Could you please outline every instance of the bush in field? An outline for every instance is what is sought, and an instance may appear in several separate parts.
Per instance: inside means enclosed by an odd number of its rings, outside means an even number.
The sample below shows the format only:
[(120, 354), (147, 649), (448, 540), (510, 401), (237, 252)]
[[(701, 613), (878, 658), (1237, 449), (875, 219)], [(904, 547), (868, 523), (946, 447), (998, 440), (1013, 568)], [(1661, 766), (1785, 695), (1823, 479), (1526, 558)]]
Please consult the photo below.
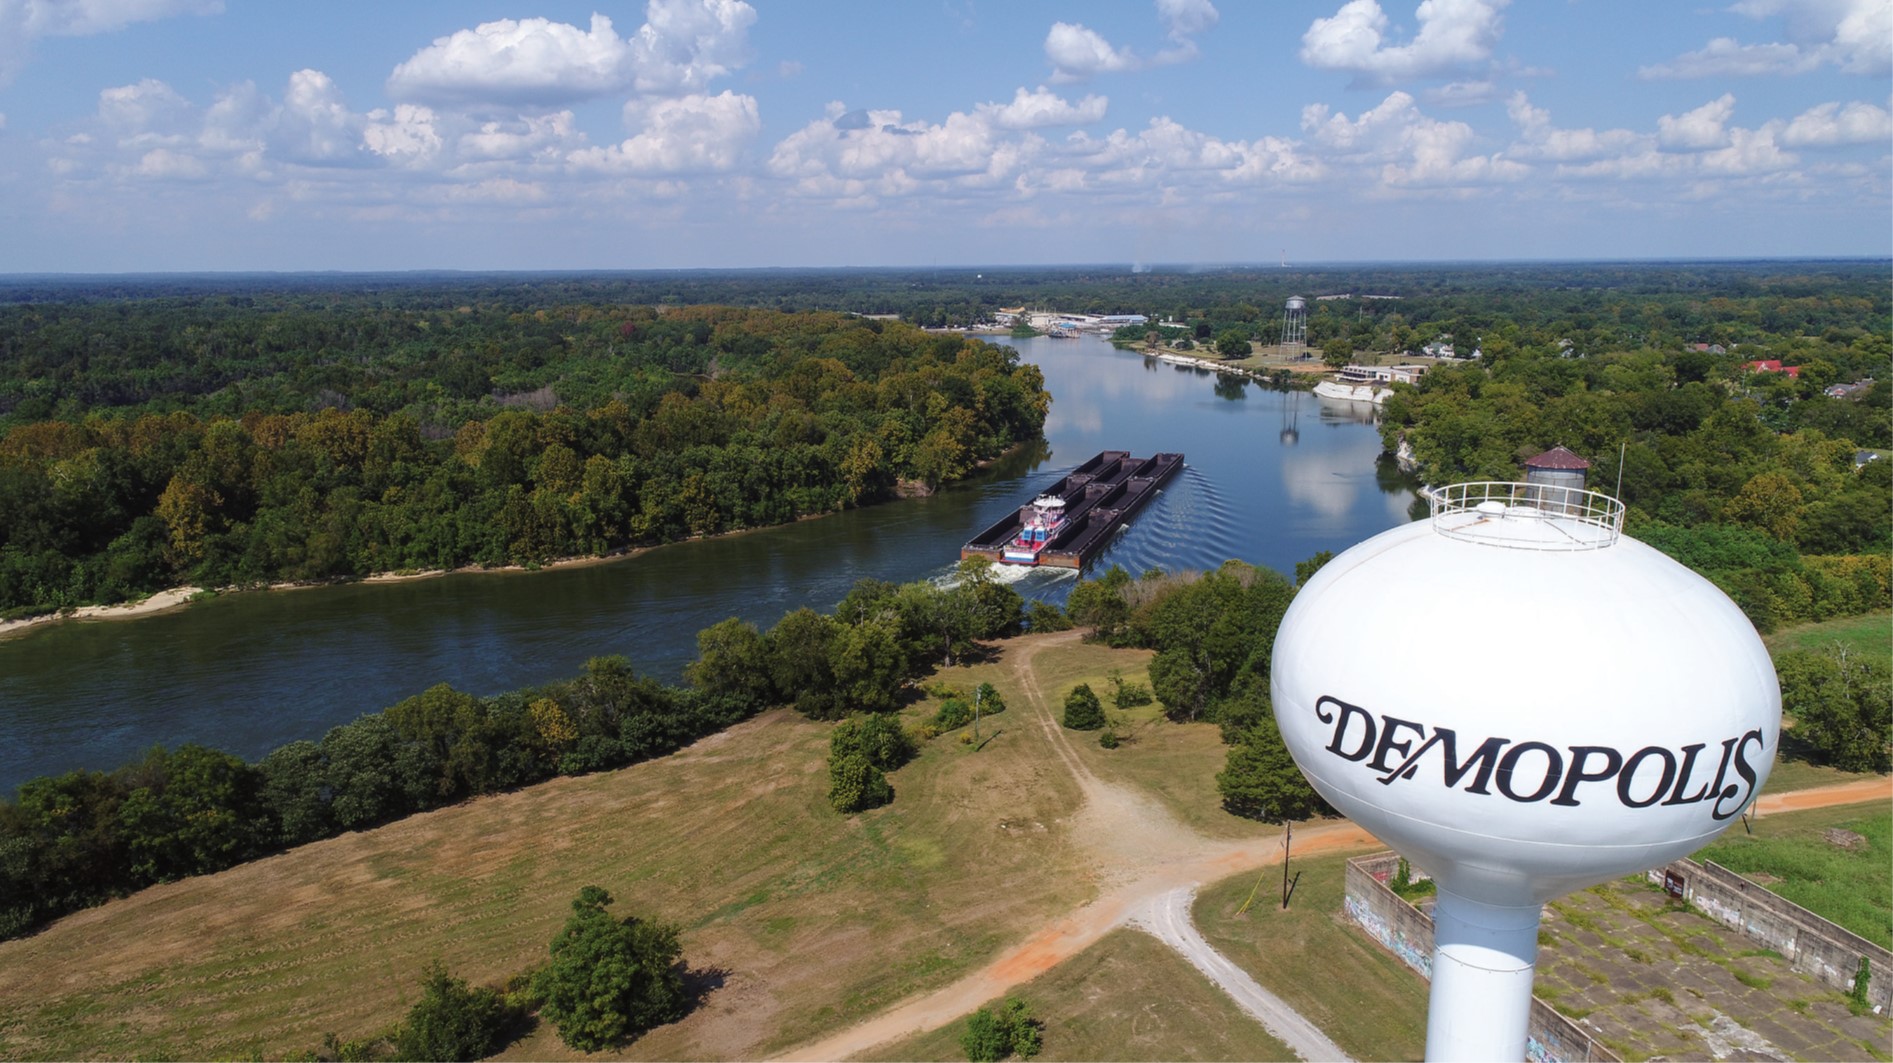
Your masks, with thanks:
[(631, 916), (615, 920), (605, 909), (613, 901), (608, 891), (589, 885), (572, 902), (573, 913), (551, 945), (551, 963), (535, 975), (531, 986), (541, 1002), (541, 1012), (554, 1023), (565, 1045), (587, 1052), (623, 1045), (654, 1027), (683, 1017), (689, 1002), (679, 968), (681, 953), (677, 928)]
[(471, 988), (465, 980), (452, 977), (437, 963), (428, 969), (422, 984), (422, 998), (412, 1008), (394, 1040), (396, 1055), (403, 1060), (432, 1061), (480, 1060), (498, 1049), (503, 1043), (511, 1018), (500, 994), (490, 988)]
[(829, 800), (837, 811), (848, 814), (887, 804), (893, 800), (893, 791), (883, 772), (872, 764), (867, 757), (859, 753), (850, 753), (837, 757), (831, 757), (829, 769), (830, 781)]
[(1063, 727), (1076, 730), (1099, 730), (1106, 723), (1100, 700), (1087, 684), (1081, 684), (1068, 693), (1064, 702)]
[(931, 722), (937, 733), (955, 729), (966, 725), (973, 720), (973, 711), (965, 701), (955, 698), (950, 698), (943, 703)]
[(1042, 1048), (1042, 1024), (1032, 1016), (1027, 1005), (1019, 998), (1008, 998), (997, 1014), (985, 1008), (976, 1011), (969, 1019), (961, 1038), (961, 1046), (971, 1063), (994, 1063), (1016, 1053), (1021, 1059), (1029, 1059), (1037, 1054)]

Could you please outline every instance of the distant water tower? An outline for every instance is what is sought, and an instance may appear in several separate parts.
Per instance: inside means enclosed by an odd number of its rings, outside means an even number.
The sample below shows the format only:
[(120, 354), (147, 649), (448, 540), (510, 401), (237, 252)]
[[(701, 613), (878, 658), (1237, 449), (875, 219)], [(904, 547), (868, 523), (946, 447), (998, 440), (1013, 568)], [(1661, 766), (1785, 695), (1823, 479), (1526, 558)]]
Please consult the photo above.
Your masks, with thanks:
[(1285, 348), (1306, 346), (1306, 300), (1300, 296), (1291, 296), (1286, 302), (1283, 328), (1280, 345)]
[(1770, 658), (1747, 618), (1718, 588), (1662, 553), (1622, 535), (1623, 504), (1595, 492), (1545, 484), (1471, 483), (1431, 491), (1432, 517), (1380, 534), (1331, 560), (1297, 594), (1275, 638), (1271, 681), (1276, 719), (1299, 768), (1331, 804), (1433, 875), (1437, 883), (1427, 1059), (1524, 1060), (1541, 906), (1554, 897), (1665, 863), (1705, 845), (1737, 819), (1768, 779), (1780, 733), (1780, 695)]

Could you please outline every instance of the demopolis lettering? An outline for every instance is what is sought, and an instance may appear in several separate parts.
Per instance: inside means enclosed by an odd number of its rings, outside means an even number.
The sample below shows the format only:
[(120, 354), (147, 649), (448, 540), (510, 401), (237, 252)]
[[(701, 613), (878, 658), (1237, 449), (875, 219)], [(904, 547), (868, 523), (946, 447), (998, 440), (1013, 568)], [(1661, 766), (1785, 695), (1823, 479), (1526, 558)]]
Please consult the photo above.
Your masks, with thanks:
[(1463, 741), (1456, 730), (1384, 715), (1324, 694), (1313, 706), (1316, 717), (1333, 728), (1326, 752), (1374, 772), (1382, 786), (1413, 779), (1434, 760), (1446, 788), (1518, 802), (1573, 807), (1608, 797), (1629, 808), (1711, 803), (1710, 815), (1718, 822), (1734, 817), (1748, 802), (1759, 774), (1750, 756), (1766, 747), (1760, 728), (1716, 742), (1693, 742), (1676, 749), (1650, 745), (1627, 753), (1607, 745), (1557, 746), (1539, 741), (1517, 741), (1506, 736)]

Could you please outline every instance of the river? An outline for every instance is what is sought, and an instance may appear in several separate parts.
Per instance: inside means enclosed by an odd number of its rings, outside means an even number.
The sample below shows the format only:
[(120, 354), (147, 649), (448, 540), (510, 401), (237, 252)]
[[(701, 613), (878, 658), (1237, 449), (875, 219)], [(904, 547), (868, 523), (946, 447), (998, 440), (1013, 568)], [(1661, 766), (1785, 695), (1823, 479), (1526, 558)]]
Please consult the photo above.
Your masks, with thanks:
[[(975, 478), (934, 495), (713, 540), (675, 544), (613, 562), (535, 572), (464, 573), (406, 582), (228, 594), (181, 610), (133, 620), (58, 623), (0, 640), (0, 794), (36, 775), (117, 766), (156, 744), (204, 743), (254, 759), (286, 741), (310, 737), (442, 681), (484, 695), (574, 675), (593, 656), (624, 653), (638, 671), (675, 683), (695, 651), (695, 632), (733, 614), (765, 628), (796, 607), (827, 611), (862, 577), (902, 582), (948, 575), (963, 541), (1101, 449), (1184, 452), (1187, 467), (1118, 535), (1091, 569), (1211, 568), (1232, 557), (1292, 574), (1295, 563), (1323, 550), (1337, 551), (1408, 519), (1413, 486), (1375, 463), (1381, 445), (1363, 406), (1270, 390), (1246, 381), (1114, 350), (1099, 338), (1005, 341), (1042, 368), (1054, 400), (1042, 444), (1009, 456)], [(1076, 578), (1069, 571), (1012, 569), (1016, 588), (1028, 597), (1062, 602)]]

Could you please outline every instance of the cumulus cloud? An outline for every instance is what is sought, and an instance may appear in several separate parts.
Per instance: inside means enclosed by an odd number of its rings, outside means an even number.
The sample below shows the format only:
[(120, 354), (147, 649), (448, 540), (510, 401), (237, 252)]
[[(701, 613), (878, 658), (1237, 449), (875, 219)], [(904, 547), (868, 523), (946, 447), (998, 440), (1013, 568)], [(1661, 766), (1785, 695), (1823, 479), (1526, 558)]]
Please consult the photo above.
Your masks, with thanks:
[(1041, 86), (1031, 93), (1022, 87), (1018, 88), (1012, 101), (1005, 104), (981, 103), (976, 110), (988, 116), (994, 124), (1003, 129), (1030, 129), (1066, 125), (1083, 125), (1100, 121), (1106, 113), (1108, 101), (1104, 96), (1088, 95), (1075, 104)]
[(761, 127), (755, 98), (726, 91), (716, 96), (692, 95), (626, 104), (626, 123), (642, 130), (618, 145), (580, 150), (569, 156), (574, 169), (638, 175), (677, 175), (725, 172), (734, 168)]
[(106, 88), (100, 92), (98, 111), (100, 119), (110, 128), (130, 135), (171, 133), (190, 119), (191, 105), (167, 83), (147, 77), (135, 84)]
[(1054, 81), (1080, 80), (1094, 75), (1136, 69), (1138, 61), (1132, 51), (1116, 49), (1098, 33), (1080, 24), (1058, 22), (1051, 27), (1044, 45), (1045, 54), (1054, 67)]
[(1352, 72), (1364, 80), (1386, 83), (1409, 78), (1452, 76), (1487, 64), (1502, 30), (1501, 13), (1510, 0), (1424, 0), (1414, 12), (1420, 29), (1409, 43), (1395, 43), (1389, 33), (1389, 20), (1376, 0), (1349, 0), (1332, 17), (1315, 19), (1303, 36), (1300, 58), (1314, 68)]
[(1157, 0), (1157, 13), (1171, 46), (1148, 59), (1138, 56), (1132, 49), (1115, 47), (1099, 33), (1081, 24), (1058, 22), (1051, 27), (1044, 44), (1044, 51), (1053, 68), (1052, 79), (1056, 84), (1080, 80), (1100, 74), (1129, 71), (1187, 61), (1197, 55), (1196, 37), (1212, 28), (1219, 21), (1219, 13), (1209, 0)]
[(543, 18), (495, 20), (439, 38), (396, 67), (386, 84), (390, 94), (400, 100), (449, 107), (551, 108), (629, 89), (647, 93), (696, 93), (747, 59), (747, 29), (755, 20), (755, 10), (741, 0), (649, 0), (644, 25), (627, 37), (620, 38), (609, 16), (593, 13), (588, 30)]
[(139, 160), (135, 168), (137, 175), (144, 178), (159, 180), (201, 180), (209, 176), (209, 168), (199, 159), (191, 155), (165, 148), (155, 148), (145, 153)]
[(0, 0), (0, 86), (9, 83), (28, 59), (34, 41), (45, 36), (85, 36), (115, 31), (137, 22), (153, 21), (183, 15), (200, 15), (220, 12), (223, 8), (222, 0)]
[(1658, 118), (1658, 135), (1660, 146), (1671, 150), (1700, 151), (1726, 147), (1730, 141), (1730, 134), (1725, 124), (1734, 112), (1735, 98), (1726, 93), (1719, 98), (1680, 116), (1663, 115)]
[(1829, 147), (1858, 144), (1884, 144), (1893, 139), (1893, 116), (1887, 109), (1856, 100), (1845, 105), (1835, 102), (1821, 104), (1797, 116), (1788, 123), (1781, 136), (1782, 143), (1791, 147)]
[(443, 138), (437, 127), (437, 116), (431, 108), (411, 104), (399, 104), (391, 113), (380, 108), (367, 114), (362, 130), (362, 143), (369, 151), (382, 158), (409, 165), (424, 163), (438, 156), (443, 147)]
[(1745, 44), (1730, 37), (1715, 37), (1702, 48), (1669, 61), (1640, 68), (1639, 76), (1646, 79), (1688, 79), (1721, 76), (1787, 75), (1804, 73), (1830, 65), (1844, 72), (1881, 77), (1893, 69), (1893, 4), (1883, 0), (1745, 0), (1730, 9), (1754, 19), (1782, 17), (1784, 40)]
[(864, 112), (845, 112), (840, 104), (830, 104), (828, 117), (810, 123), (777, 144), (767, 164), (771, 174), (794, 182), (797, 190), (806, 194), (862, 196), (902, 194), (915, 190), (924, 181), (1000, 181), (1015, 171), (1023, 155), (1043, 144), (1030, 133), (1022, 140), (1004, 141), (987, 114), (954, 112), (939, 124), (905, 120), (898, 110), (871, 109)]
[(1301, 125), (1315, 146), (1330, 154), (1329, 164), (1372, 173), (1377, 166), (1378, 183), (1387, 187), (1409, 187), (1486, 184), (1517, 181), (1529, 174), (1529, 166), (1498, 154), (1486, 155), (1472, 150), (1478, 137), (1467, 123), (1439, 121), (1421, 112), (1412, 96), (1396, 90), (1375, 107), (1352, 120), (1320, 103), (1304, 108)]
[(1511, 158), (1562, 163), (1572, 163), (1622, 155), (1633, 150), (1646, 149), (1649, 138), (1629, 130), (1564, 129), (1554, 126), (1548, 111), (1532, 106), (1524, 91), (1514, 92), (1507, 105), (1507, 112), (1519, 131), (1519, 139), (1505, 152)]

